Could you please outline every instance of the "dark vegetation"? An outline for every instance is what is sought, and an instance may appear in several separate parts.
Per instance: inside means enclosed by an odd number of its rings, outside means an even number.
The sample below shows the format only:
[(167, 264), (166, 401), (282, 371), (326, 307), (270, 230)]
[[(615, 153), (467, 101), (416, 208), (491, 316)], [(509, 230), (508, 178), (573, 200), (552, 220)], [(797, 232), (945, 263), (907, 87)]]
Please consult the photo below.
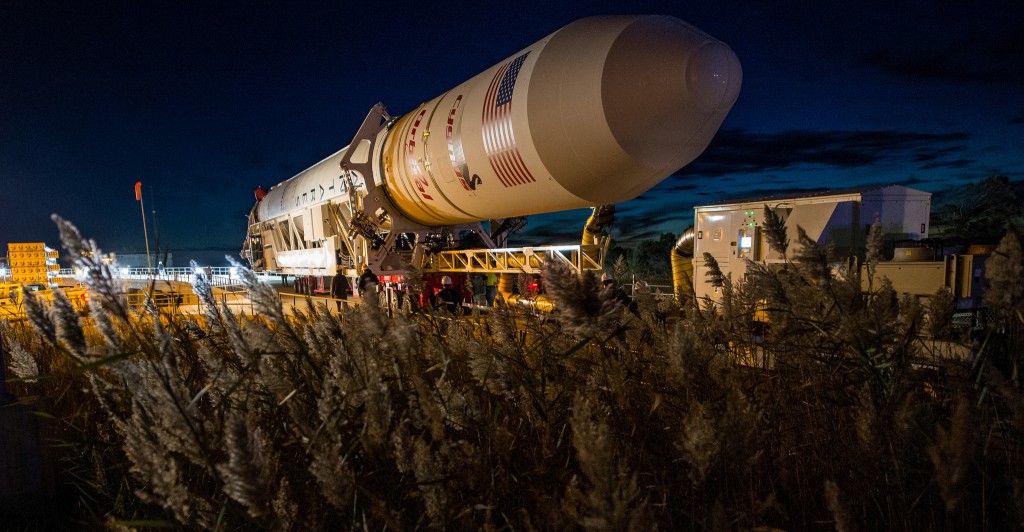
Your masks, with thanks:
[[(388, 317), (372, 303), (348, 310), (342, 317), (319, 305), (306, 314), (286, 318), (273, 291), (246, 272), (256, 316), (240, 316), (215, 302), (201, 277), (194, 290), (208, 304), (204, 316), (171, 315), (151, 305), (142, 312), (126, 309), (109, 273), (72, 226), (60, 221), (63, 244), (88, 270), (92, 312), (84, 319), (60, 299), (50, 308), (30, 306), (30, 324), (4, 325), (0, 332), (14, 380), (8, 389), (48, 417), (61, 490), (56, 522), (40, 518), (45, 527), (81, 528), (170, 526), (222, 530), (600, 529), (979, 530), (1024, 528), (1024, 256), (1018, 236), (1007, 234), (989, 263), (991, 321), (966, 359), (940, 357), (921, 336), (958, 339), (948, 320), (952, 304), (941, 294), (925, 303), (899, 297), (885, 281), (874, 279), (870, 293), (861, 292), (858, 272), (832, 272), (825, 263), (826, 251), (806, 242), (771, 240), (794, 259), (777, 269), (756, 268), (743, 284), (719, 277), (724, 295), (721, 305), (689, 301), (681, 311), (640, 287), (637, 315), (624, 310), (590, 272), (580, 277), (557, 266), (545, 270), (545, 286), (560, 310), (553, 316), (520, 315), (504, 309), (455, 321), (424, 310)], [(770, 327), (754, 317), (766, 313)]]
[(936, 237), (952, 240), (971, 241), (975, 243), (991, 243), (998, 242), (1008, 228), (1014, 227), (1018, 229), (1024, 227), (1024, 205), (1019, 197), (1024, 188), (1024, 182), (1010, 182), (1006, 176), (994, 176), (978, 182), (950, 189), (939, 194), (932, 200), (936, 203), (931, 222), (931, 234)]
[(671, 274), (670, 253), (676, 242), (678, 235), (670, 233), (663, 233), (656, 239), (647, 239), (639, 240), (629, 247), (620, 246), (615, 243), (611, 246), (607, 254), (616, 272), (616, 279), (629, 279), (635, 276), (659, 284), (671, 284)]

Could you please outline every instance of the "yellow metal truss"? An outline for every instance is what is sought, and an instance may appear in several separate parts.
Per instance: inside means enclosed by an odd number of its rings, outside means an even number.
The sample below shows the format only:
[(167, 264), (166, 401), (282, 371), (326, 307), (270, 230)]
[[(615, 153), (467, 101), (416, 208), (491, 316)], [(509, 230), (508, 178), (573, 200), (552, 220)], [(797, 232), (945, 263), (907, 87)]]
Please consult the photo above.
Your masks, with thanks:
[(539, 273), (542, 264), (551, 261), (557, 261), (570, 265), (578, 272), (584, 270), (599, 270), (603, 268), (602, 249), (598, 246), (566, 245), (568, 246), (548, 246), (513, 248), (488, 249), (449, 250), (429, 254), (423, 258), (423, 271), (430, 273), (455, 272), (517, 273)]

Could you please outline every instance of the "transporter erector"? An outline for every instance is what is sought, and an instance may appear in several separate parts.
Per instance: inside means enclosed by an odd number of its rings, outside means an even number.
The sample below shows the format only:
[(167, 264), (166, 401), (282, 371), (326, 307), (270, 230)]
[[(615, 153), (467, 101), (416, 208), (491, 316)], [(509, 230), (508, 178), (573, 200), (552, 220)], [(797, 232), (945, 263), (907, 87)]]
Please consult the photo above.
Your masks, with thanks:
[[(499, 249), (504, 234), (522, 216), (585, 207), (607, 206), (635, 198), (695, 159), (708, 145), (738, 96), (742, 75), (738, 58), (727, 45), (678, 19), (662, 16), (587, 17), (568, 25), (400, 117), (391, 117), (380, 103), (375, 105), (349, 145), (268, 191), (258, 188), (243, 253), (255, 269), (316, 278), (320, 284), (337, 273), (356, 277), (365, 265), (381, 275), (400, 274), (408, 264), (419, 265), (434, 252), (462, 247)], [(506, 263), (485, 269), (505, 271), (516, 267)], [(602, 231), (591, 219), (585, 232)]]

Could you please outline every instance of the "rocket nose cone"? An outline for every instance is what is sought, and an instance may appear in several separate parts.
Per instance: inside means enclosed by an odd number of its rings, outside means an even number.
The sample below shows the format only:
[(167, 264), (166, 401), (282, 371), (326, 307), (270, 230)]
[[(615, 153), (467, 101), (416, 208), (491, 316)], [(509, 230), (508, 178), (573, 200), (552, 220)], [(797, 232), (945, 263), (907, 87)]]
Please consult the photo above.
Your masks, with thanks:
[(623, 31), (610, 50), (604, 65), (602, 99), (609, 129), (621, 148), (638, 163), (662, 170), (669, 167), (673, 171), (693, 160), (705, 147), (738, 96), (742, 80), (742, 73), (739, 61), (729, 46), (674, 18), (651, 16), (639, 18)]
[(699, 156), (708, 145), (737, 98), (742, 80), (740, 61), (726, 44), (676, 18), (660, 16), (596, 17), (575, 22), (552, 36), (539, 55), (531, 75), (528, 107), (531, 140), (542, 163), (567, 191), (593, 204), (618, 203), (638, 196)]
[(738, 59), (730, 47), (720, 42), (708, 42), (696, 51), (691, 57), (686, 69), (686, 85), (693, 102), (708, 111), (731, 107), (738, 97), (742, 74)]

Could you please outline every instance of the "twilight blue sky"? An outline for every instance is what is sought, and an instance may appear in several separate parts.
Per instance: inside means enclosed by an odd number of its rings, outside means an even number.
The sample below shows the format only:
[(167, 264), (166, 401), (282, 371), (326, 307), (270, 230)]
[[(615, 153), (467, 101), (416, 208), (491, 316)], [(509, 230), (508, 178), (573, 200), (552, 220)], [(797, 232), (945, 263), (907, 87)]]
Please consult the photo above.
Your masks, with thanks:
[[(869, 184), (901, 184), (934, 191), (1000, 174), (1024, 180), (1024, 2), (995, 0), (981, 2), (657, 1), (625, 2), (360, 2), (0, 2), (0, 243), (26, 241), (58, 242), (49, 214), (60, 213), (107, 250), (143, 249), (140, 209), (134, 198), (133, 183), (143, 181), (147, 213), (155, 209), (161, 246), (175, 250), (210, 247), (240, 248), (255, 186), (279, 183), (348, 143), (371, 106), (381, 100), (394, 115), (402, 114), (579, 17), (612, 14), (666, 14), (681, 18), (733, 46), (744, 68), (744, 84), (738, 101), (705, 155), (636, 200), (620, 205), (615, 234), (620, 241), (648, 237), (690, 226), (693, 206), (738, 197)], [(578, 241), (585, 210), (531, 217), (519, 243), (570, 243)], [(176, 252), (175, 261), (188, 260), (186, 252)]]

